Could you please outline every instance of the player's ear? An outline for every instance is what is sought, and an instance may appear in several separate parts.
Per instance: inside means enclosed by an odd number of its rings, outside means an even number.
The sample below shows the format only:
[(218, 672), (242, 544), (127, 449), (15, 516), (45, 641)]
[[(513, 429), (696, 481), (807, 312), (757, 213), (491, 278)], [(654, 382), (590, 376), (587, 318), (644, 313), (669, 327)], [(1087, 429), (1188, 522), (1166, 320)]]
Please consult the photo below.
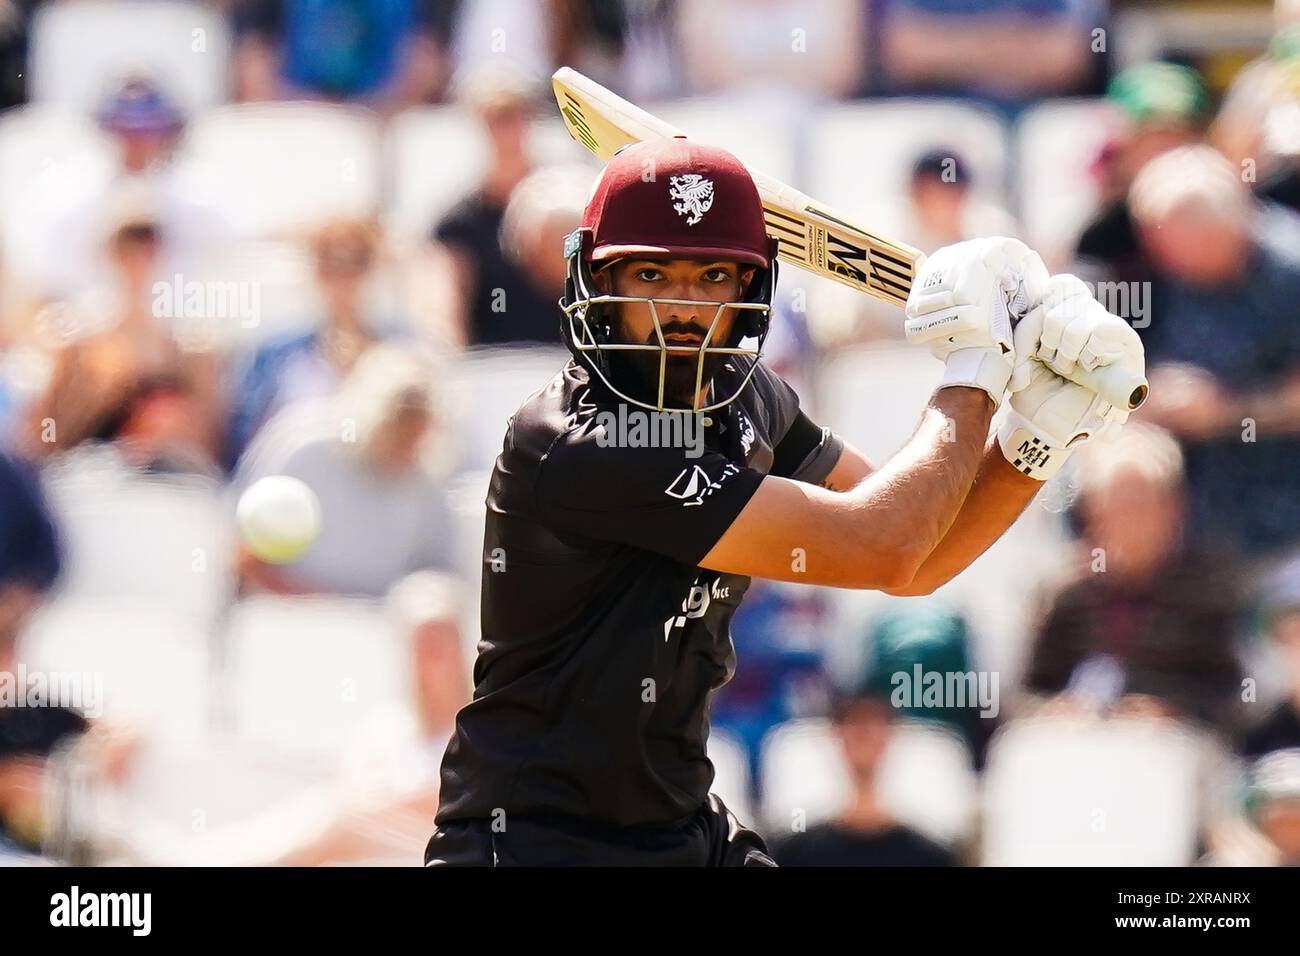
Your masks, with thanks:
[(747, 294), (750, 289), (750, 286), (757, 270), (754, 266), (742, 267), (740, 274), (740, 286), (743, 294)]
[(600, 292), (607, 294), (613, 292), (613, 271), (617, 266), (617, 261), (597, 265), (592, 272), (592, 279), (595, 286)]

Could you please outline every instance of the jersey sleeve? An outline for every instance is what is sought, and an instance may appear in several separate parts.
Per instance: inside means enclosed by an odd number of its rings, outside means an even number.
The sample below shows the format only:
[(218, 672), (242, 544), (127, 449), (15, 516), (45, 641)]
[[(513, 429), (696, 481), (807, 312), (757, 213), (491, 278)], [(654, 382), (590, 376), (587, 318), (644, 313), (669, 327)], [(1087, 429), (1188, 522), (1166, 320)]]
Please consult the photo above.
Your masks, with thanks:
[(690, 458), (682, 448), (625, 447), (602, 443), (604, 432), (598, 425), (562, 435), (540, 462), (534, 493), (538, 516), (553, 532), (628, 545), (670, 557), (689, 565), (697, 565), (719, 540), (752, 497), (764, 477), (761, 472), (733, 463), (720, 453), (708, 451)]
[(760, 362), (754, 378), (769, 411), (769, 430), (773, 440), (774, 460), (769, 474), (813, 484), (822, 484), (838, 462), (843, 450), (843, 441), (828, 428), (816, 425), (800, 407), (799, 397), (791, 386)]

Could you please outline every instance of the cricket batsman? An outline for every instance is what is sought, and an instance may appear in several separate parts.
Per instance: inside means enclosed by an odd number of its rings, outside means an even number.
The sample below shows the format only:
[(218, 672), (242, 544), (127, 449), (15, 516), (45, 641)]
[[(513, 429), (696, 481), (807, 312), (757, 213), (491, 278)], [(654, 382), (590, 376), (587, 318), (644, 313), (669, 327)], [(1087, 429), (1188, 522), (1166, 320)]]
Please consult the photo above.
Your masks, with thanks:
[[(706, 754), (710, 696), (736, 668), (729, 623), (752, 577), (913, 595), (927, 594), (965, 569), (1011, 525), (1042, 485), (1080, 444), (1122, 425), (1129, 413), (1060, 375), (1116, 362), (1143, 373), (1142, 343), (1126, 322), (1106, 312), (1074, 276), (1050, 277), (1038, 256), (1014, 238), (977, 239), (937, 250), (920, 268), (907, 304), (906, 334), (944, 362), (944, 373), (907, 445), (879, 466), (801, 411), (797, 394), (761, 362), (777, 275), (776, 239), (767, 234), (759, 195), (745, 167), (723, 150), (676, 137), (624, 147), (605, 167), (565, 252), (569, 266), (560, 329), (573, 358), (511, 417), (487, 495), (481, 630), (473, 700), (462, 709), (442, 765), (440, 803), (425, 865), (584, 865), (774, 866), (761, 836), (742, 825), (710, 790), (714, 771)], [(702, 448), (627, 442), (608, 431), (631, 414), (694, 417), (702, 429)], [(993, 414), (1005, 401), (1010, 407), (1000, 428), (990, 435)]]

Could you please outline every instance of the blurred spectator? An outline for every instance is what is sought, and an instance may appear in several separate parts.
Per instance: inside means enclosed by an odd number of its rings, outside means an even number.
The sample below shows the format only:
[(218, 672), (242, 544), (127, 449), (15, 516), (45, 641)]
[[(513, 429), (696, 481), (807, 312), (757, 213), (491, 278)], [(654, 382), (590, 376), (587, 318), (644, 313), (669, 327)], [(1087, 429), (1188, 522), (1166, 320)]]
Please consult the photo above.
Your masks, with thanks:
[(235, 483), (238, 492), (267, 475), (288, 475), (304, 481), (320, 498), (322, 525), (320, 536), (299, 560), (272, 568), (247, 554), (241, 557), (241, 575), (245, 590), (266, 590), (281, 593), (325, 593), (379, 597), (405, 575), (431, 567), (452, 568), (452, 519), (441, 483), (424, 464), (423, 453), (434, 425), (435, 407), (431, 368), (417, 356), (393, 346), (379, 345), (360, 358), (334, 397), (288, 407), (268, 423), (241, 461)]
[(746, 746), (751, 769), (760, 767), (761, 743), (768, 731), (784, 721), (826, 713), (832, 688), (825, 670), (819, 639), (824, 619), (824, 595), (813, 589), (754, 579), (746, 592), (745, 601), (737, 610), (731, 628), (740, 665), (730, 681), (716, 692), (709, 715), (712, 727), (732, 733)]
[(453, 345), (493, 343), (515, 339), (513, 330), (500, 321), (492, 306), (504, 296), (506, 302), (522, 306), (534, 293), (501, 248), (500, 234), (505, 208), (515, 188), (533, 169), (526, 142), (532, 114), (533, 83), (523, 74), (507, 64), (493, 63), (482, 66), (463, 81), (459, 93), (461, 103), (479, 119), (486, 129), (490, 150), (487, 165), (478, 187), (456, 205), (437, 223), (432, 236), (434, 244), (427, 272), (449, 297), (442, 315), (433, 316), (432, 321), (450, 325), (433, 332)]
[(233, 466), (258, 431), (274, 414), (291, 403), (331, 395), (363, 351), (392, 332), (387, 322), (367, 314), (365, 291), (379, 255), (380, 233), (377, 224), (364, 220), (338, 220), (322, 226), (311, 239), (316, 279), (325, 311), (312, 331), (277, 339), (261, 346), (241, 374), (235, 376), (226, 463)]
[(782, 866), (951, 866), (958, 864), (953, 854), (895, 819), (883, 804), (877, 789), (878, 773), (891, 738), (896, 715), (888, 699), (877, 690), (862, 689), (836, 703), (833, 718), (854, 789), (849, 802), (833, 821), (812, 826), (806, 831), (773, 841), (773, 858)]
[(187, 328), (160, 313), (154, 290), (163, 240), (159, 219), (148, 205), (130, 201), (117, 211), (118, 223), (108, 243), (108, 258), (114, 271), (112, 286), (87, 293), (72, 302), (51, 305), (38, 318), (36, 332), (51, 351), (49, 376), (43, 391), (26, 410), (25, 452), (39, 460), (88, 440), (118, 441), (132, 464), (154, 470), (214, 473), (221, 427), (218, 358), (202, 337), (189, 337)]
[(889, 89), (910, 92), (976, 94), (1015, 105), (1046, 95), (1080, 91), (1093, 76), (1094, 55), (1092, 30), (1101, 26), (1108, 8), (1104, 0), (987, 0), (978, 4), (965, 0), (886, 0), (880, 6), (881, 21), (878, 28), (884, 85)]
[(235, 4), (233, 18), (237, 37), (234, 61), (236, 94), (240, 100), (307, 99), (359, 100), (384, 113), (440, 99), (450, 73), (448, 47), (453, 20), (460, 0), (322, 0), (312, 3), (297, 3), (290, 0), (242, 0)]
[[(910, 680), (918, 669), (924, 674), (959, 675), (974, 673), (970, 652), (970, 637), (966, 621), (961, 615), (931, 603), (909, 604), (881, 614), (874, 619), (868, 639), (869, 650), (866, 665), (866, 686), (883, 697), (889, 697), (896, 687), (896, 675), (906, 675)], [(995, 718), (981, 716), (984, 704), (974, 697), (964, 701), (944, 700), (937, 706), (915, 700), (909, 704), (895, 705), (898, 716), (945, 725), (962, 737), (980, 766), (985, 748), (996, 727)]]
[(973, 196), (970, 165), (957, 151), (947, 148), (934, 148), (919, 156), (913, 163), (907, 196), (907, 208), (898, 234), (909, 236), (908, 242), (928, 254), (945, 245), (976, 237), (997, 235), (1014, 236), (1019, 234), (1019, 228), (1013, 217), (1003, 208)]
[(1268, 52), (1245, 66), (1233, 79), (1211, 129), (1212, 142), (1236, 165), (1243, 167), (1248, 162), (1261, 185), (1276, 174), (1293, 173), (1294, 160), (1300, 153), (1300, 0), (1274, 0), (1275, 33)]
[(515, 186), (500, 216), (474, 198), (462, 204), (438, 227), (437, 236), (450, 258), (458, 294), (454, 312), (460, 324), (446, 335), (451, 341), (469, 346), (538, 342), (553, 344), (558, 338), (559, 316), (557, 303), (563, 292), (567, 266), (563, 253), (564, 237), (579, 224), (593, 178), (587, 167), (546, 167), (529, 174)]
[(1119, 109), (1128, 127), (1118, 140), (1108, 144), (1098, 164), (1104, 208), (1084, 229), (1077, 243), (1076, 256), (1090, 265), (1104, 269), (1108, 280), (1121, 281), (1149, 281), (1150, 268), (1141, 251), (1129, 207), (1128, 190), (1140, 170), (1158, 154), (1197, 141), (1208, 100), (1200, 76), (1189, 67), (1158, 61), (1133, 67), (1118, 74), (1107, 88), (1107, 99)]
[(691, 93), (715, 94), (745, 89), (793, 91), (832, 98), (848, 96), (861, 87), (866, 39), (865, 7), (857, 0), (678, 0), (676, 26), (678, 50)]
[(551, 16), (553, 63), (571, 66), (600, 83), (614, 88), (633, 102), (662, 100), (685, 93), (675, 35), (676, 0), (551, 0)]
[(1273, 853), (1267, 863), (1277, 866), (1300, 866), (1300, 749), (1287, 749), (1265, 755), (1251, 767), (1249, 801), (1254, 822), (1271, 846)]
[(1249, 757), (1259, 757), (1272, 751), (1300, 747), (1300, 562), (1292, 561), (1276, 572), (1265, 587), (1261, 602), (1265, 626), (1274, 645), (1280, 653), (1286, 682), (1286, 697), (1274, 707), (1266, 717), (1247, 732), (1242, 743), (1242, 752)]
[(20, 105), (26, 101), (26, 84), (25, 77), (28, 39), (31, 15), (39, 0), (0, 0), (0, 111), (12, 106)]
[(199, 167), (175, 162), (176, 149), (185, 128), (185, 116), (166, 93), (146, 77), (130, 77), (107, 100), (97, 118), (102, 129), (112, 137), (115, 155), (105, 164), (98, 155), (71, 159), (52, 169), (48, 185), (33, 190), (25, 206), (10, 213), (21, 217), (38, 238), (31, 246), (31, 262), (12, 262), (8, 265), (27, 276), (39, 294), (49, 298), (67, 298), (108, 282), (112, 264), (103, 255), (105, 242), (116, 225), (115, 215), (126, 196), (143, 197), (155, 209), (162, 235), (157, 272), (168, 277), (194, 269), (204, 256), (227, 240), (231, 230), (210, 199), (212, 191)]
[(59, 546), (54, 523), (36, 474), (26, 463), (0, 450), (0, 550), (0, 664), (9, 659), (19, 632), (44, 593), (54, 584), (61, 567)]
[(1259, 208), (1230, 163), (1208, 146), (1189, 146), (1160, 155), (1139, 174), (1129, 194), (1142, 245), (1162, 279), (1158, 306), (1144, 335), (1152, 396), (1140, 414), (1170, 430), (1184, 443), (1191, 496), (1191, 530), (1198, 538), (1242, 548), (1259, 557), (1300, 542), (1300, 477), (1294, 465), (1300, 458), (1300, 324), (1291, 319), (1300, 294), (1300, 219), (1277, 207)]
[[(974, 194), (970, 163), (956, 149), (935, 146), (914, 159), (906, 193), (873, 213), (883, 233), (907, 237), (907, 242), (928, 254), (945, 245), (976, 237), (1000, 235), (1019, 236), (1021, 227), (1005, 209)], [(834, 326), (846, 325), (846, 337), (853, 340), (902, 340), (905, 332), (896, 306), (836, 284), (820, 295), (817, 317), (825, 331), (828, 317), (834, 318)]]
[(1193, 547), (1186, 532), (1182, 456), (1172, 437), (1153, 426), (1132, 421), (1114, 441), (1090, 444), (1077, 472), (1080, 494), (1076, 506), (1080, 523), (1083, 569), (1053, 600), (1032, 646), (1025, 685), (1029, 692), (1062, 696), (1056, 706), (1102, 712), (1169, 716), (1199, 721), (1226, 733), (1236, 720), (1240, 675), (1234, 645), (1244, 605), (1233, 563)]
[[(73, 710), (60, 706), (24, 707), (0, 706), (0, 864), (9, 865), (38, 862), (49, 858), (45, 848), (57, 823), (52, 819), (50, 790), (55, 772), (52, 765), (57, 752), (82, 736), (89, 728), (87, 721)], [(13, 661), (0, 653), (0, 672), (13, 672)]]
[[(558, 19), (557, 8), (564, 0), (474, 0), (459, 3), (452, 40), (455, 82), (491, 69), (507, 68), (537, 80), (547, 77), (559, 63), (555, 60)], [(610, 0), (595, 0), (606, 4)]]

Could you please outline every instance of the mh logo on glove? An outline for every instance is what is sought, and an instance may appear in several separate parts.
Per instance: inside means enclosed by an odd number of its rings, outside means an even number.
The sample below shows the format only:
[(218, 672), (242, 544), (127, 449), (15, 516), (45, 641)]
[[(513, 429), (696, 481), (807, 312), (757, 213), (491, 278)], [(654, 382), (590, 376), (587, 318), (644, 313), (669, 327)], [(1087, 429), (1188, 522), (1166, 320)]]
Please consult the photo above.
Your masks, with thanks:
[(1030, 438), (1021, 442), (1017, 448), (1017, 458), (1012, 462), (1013, 466), (1028, 476), (1036, 470), (1043, 468), (1051, 459), (1051, 449), (1036, 438)]

